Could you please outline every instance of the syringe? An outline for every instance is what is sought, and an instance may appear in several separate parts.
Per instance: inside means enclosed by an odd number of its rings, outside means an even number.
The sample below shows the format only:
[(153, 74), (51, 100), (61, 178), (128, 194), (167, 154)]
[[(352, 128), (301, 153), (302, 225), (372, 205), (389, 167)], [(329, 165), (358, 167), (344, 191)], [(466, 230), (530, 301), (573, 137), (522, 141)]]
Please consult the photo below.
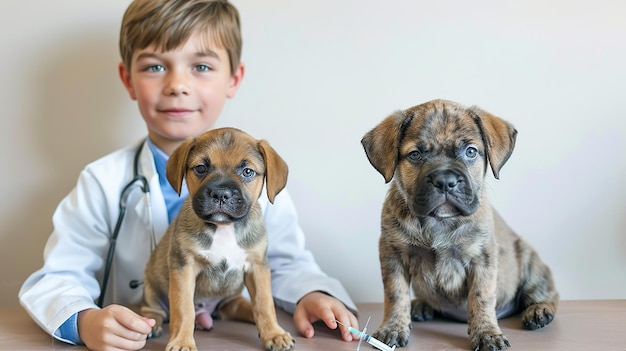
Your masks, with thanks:
[(375, 347), (383, 351), (395, 351), (396, 346), (391, 347), (367, 334), (366, 333), (366, 327), (361, 331), (353, 327), (344, 324), (336, 320), (337, 323), (345, 327), (353, 334), (358, 336), (360, 340), (362, 340)]

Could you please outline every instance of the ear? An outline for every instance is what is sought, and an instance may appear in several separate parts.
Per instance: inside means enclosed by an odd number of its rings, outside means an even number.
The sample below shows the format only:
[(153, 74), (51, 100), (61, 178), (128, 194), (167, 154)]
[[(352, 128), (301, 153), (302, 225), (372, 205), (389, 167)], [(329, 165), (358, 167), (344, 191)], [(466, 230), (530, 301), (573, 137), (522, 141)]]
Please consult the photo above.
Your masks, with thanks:
[(232, 72), (227, 90), (227, 95), (226, 93), (227, 98), (233, 98), (235, 95), (243, 79), (245, 71), (245, 67), (243, 63), (240, 63), (238, 67), (236, 68), (235, 72)]
[(130, 72), (128, 67), (122, 62), (120, 62), (118, 66), (118, 73), (123, 84), (129, 94), (130, 98), (133, 100), (137, 100), (136, 94), (134, 90), (134, 86), (133, 86)]
[(166, 169), (166, 176), (169, 182), (178, 194), (180, 195), (182, 188), (183, 180), (185, 176), (187, 164), (187, 159), (196, 139), (190, 137), (173, 152), (167, 162)]
[(390, 182), (393, 177), (398, 160), (399, 142), (404, 122), (406, 118), (405, 114), (401, 111), (397, 111), (383, 120), (383, 121), (370, 131), (362, 138), (361, 143), (371, 164), (377, 171), (383, 175), (386, 183)]
[(476, 114), (478, 123), (481, 130), (486, 150), (488, 160), (495, 178), (499, 180), (499, 172), (512, 154), (516, 141), (517, 131), (512, 124), (477, 107), (474, 106), (469, 109)]
[(288, 172), (288, 167), (286, 163), (270, 145), (267, 141), (261, 139), (258, 143), (258, 148), (261, 153), (265, 163), (266, 172), (265, 177), (267, 194), (270, 202), (274, 203), (275, 196), (286, 187)]

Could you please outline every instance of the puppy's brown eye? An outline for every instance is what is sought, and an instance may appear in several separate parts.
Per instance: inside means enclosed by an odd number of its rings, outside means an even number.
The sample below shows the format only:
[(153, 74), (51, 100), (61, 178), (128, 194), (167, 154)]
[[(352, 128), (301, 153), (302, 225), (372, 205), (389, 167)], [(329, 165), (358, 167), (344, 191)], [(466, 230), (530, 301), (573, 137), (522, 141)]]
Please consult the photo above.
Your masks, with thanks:
[(198, 165), (197, 165), (193, 168), (194, 172), (195, 173), (200, 176), (201, 176), (207, 173), (208, 169), (208, 168), (206, 165), (202, 164)]
[(465, 151), (465, 156), (469, 159), (475, 159), (477, 156), (478, 158), (479, 153), (477, 148), (472, 146), (468, 146)]

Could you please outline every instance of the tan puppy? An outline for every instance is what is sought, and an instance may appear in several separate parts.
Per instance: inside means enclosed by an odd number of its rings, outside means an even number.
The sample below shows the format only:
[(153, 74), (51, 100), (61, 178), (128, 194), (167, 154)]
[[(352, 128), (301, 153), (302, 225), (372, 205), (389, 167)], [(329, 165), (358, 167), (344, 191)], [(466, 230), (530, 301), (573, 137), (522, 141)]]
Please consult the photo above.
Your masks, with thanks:
[[(287, 350), (293, 347), (294, 339), (277, 324), (271, 288), (269, 263), (266, 255), (267, 236), (258, 199), (261, 194), (265, 180), (269, 200), (273, 202), (275, 197), (286, 185), (288, 170), (286, 163), (265, 140), (257, 140), (238, 129), (224, 128), (209, 131), (194, 139), (189, 139), (173, 152), (167, 164), (167, 178), (179, 194), (185, 179), (189, 192), (189, 196), (150, 258), (145, 272), (144, 283), (144, 298), (140, 313), (157, 320), (152, 336), (159, 336), (162, 332), (162, 324), (169, 316), (171, 333), (166, 350), (197, 350), (193, 336), (197, 311), (204, 327), (210, 329), (212, 325), (211, 313), (217, 305), (217, 315), (221, 318), (252, 322), (257, 324), (259, 336), (266, 350)], [(251, 302), (241, 295), (244, 284), (250, 292)]]
[[(434, 100), (391, 115), (363, 137), (362, 143), (370, 162), (391, 184), (383, 206), (379, 252), (385, 296), (384, 322), (372, 336), (390, 345), (407, 346), (412, 321), (431, 320), (436, 313), (468, 322), (472, 350), (500, 350), (511, 346), (498, 325), (497, 319), (521, 311), (523, 326), (528, 329), (541, 328), (553, 321), (559, 299), (550, 271), (531, 246), (511, 230), (489, 203), (483, 188), (488, 164), (496, 178), (513, 150), (517, 132), (509, 123), (476, 107), (467, 108), (451, 101)], [(416, 298), (410, 302), (409, 291), (411, 284)]]

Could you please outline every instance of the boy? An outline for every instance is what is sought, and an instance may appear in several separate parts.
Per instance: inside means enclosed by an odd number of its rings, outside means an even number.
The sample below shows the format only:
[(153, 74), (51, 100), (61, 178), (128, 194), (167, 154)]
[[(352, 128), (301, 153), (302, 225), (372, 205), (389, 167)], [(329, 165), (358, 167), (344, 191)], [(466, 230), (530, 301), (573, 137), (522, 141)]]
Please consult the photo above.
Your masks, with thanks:
[[(76, 187), (62, 200), (53, 217), (54, 230), (46, 244), (44, 266), (26, 280), (19, 293), (20, 302), (38, 324), (56, 338), (71, 343), (83, 343), (92, 350), (137, 350), (144, 346), (155, 320), (143, 318), (125, 306), (137, 306), (141, 300), (141, 288), (137, 289), (151, 250), (178, 211), (186, 194), (177, 195), (165, 179), (165, 165), (169, 154), (189, 136), (196, 136), (213, 127), (227, 98), (233, 98), (244, 76), (244, 65), (240, 62), (241, 40), (239, 16), (235, 7), (226, 1), (204, 0), (135, 0), (127, 9), (122, 22), (120, 37), (121, 62), (119, 66), (119, 75), (131, 98), (136, 101), (148, 130), (148, 139), (137, 145), (119, 150), (86, 166), (80, 175)], [(307, 339), (314, 336), (312, 322), (322, 320), (331, 329), (338, 328), (335, 319), (358, 328), (354, 304), (339, 282), (323, 273), (308, 250), (304, 250), (304, 236), (297, 222), (296, 213), (288, 193), (283, 190), (271, 206), (266, 198), (260, 199), (269, 235), (268, 255), (272, 272), (272, 288), (276, 304), (292, 314), (298, 331)], [(109, 279), (103, 279), (110, 240), (119, 221), (120, 226)], [(139, 186), (129, 188), (127, 197), (120, 197), (132, 177), (139, 178)], [(197, 323), (202, 327), (205, 314), (214, 312), (198, 310)], [(102, 309), (93, 302), (102, 295), (106, 296)], [(342, 339), (352, 341), (351, 334), (342, 328)], [(147, 194), (140, 186), (151, 189)], [(105, 291), (100, 290), (103, 284), (107, 286)]]

